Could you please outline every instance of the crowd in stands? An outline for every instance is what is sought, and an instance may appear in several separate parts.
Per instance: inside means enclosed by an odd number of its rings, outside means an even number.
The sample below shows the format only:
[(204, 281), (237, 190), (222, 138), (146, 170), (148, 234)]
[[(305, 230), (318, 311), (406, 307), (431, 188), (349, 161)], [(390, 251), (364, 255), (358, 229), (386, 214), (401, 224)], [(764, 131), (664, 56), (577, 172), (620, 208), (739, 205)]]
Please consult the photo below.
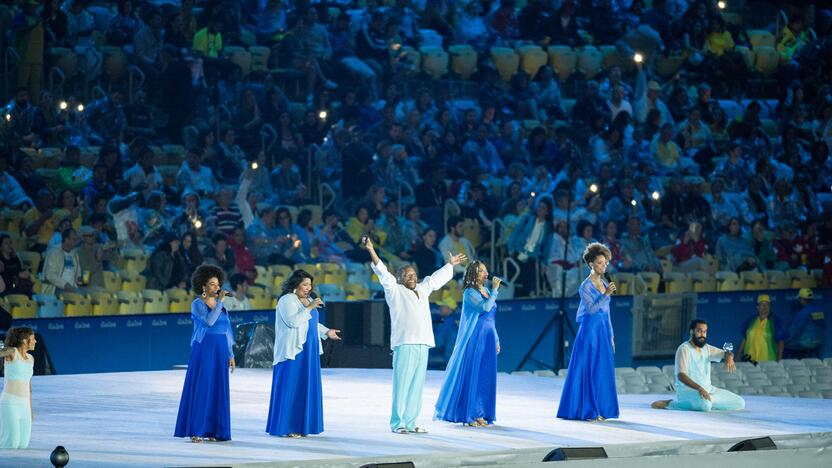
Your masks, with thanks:
[[(467, 0), (204, 1), (194, 0), (15, 0), (0, 9), (1, 45), (14, 51), (0, 129), (0, 206), (5, 234), (0, 235), (3, 294), (59, 293), (104, 286), (104, 272), (116, 269), (123, 256), (145, 254), (148, 289), (187, 288), (192, 271), (203, 262), (220, 265), (239, 288), (257, 283), (257, 266), (368, 262), (359, 240), (369, 235), (389, 263), (414, 263), (422, 276), (441, 265), (452, 252), (496, 262), (492, 269), (514, 276), (515, 296), (574, 294), (583, 272), (580, 257), (585, 245), (599, 240), (611, 247), (613, 272), (681, 272), (823, 270), (822, 285), (832, 285), (832, 49), (830, 12), (823, 2), (729, 2), (728, 11), (712, 0)], [(41, 254), (40, 283), (17, 255), (23, 251)], [(578, 68), (560, 69), (560, 50), (578, 57)], [(586, 64), (602, 49), (605, 58), (595, 71)], [(759, 68), (771, 50), (776, 56), (774, 70)], [(475, 57), (470, 73), (461, 74), (464, 57)], [(541, 65), (533, 65), (538, 50), (546, 56)], [(439, 77), (431, 66), (445, 60)]]

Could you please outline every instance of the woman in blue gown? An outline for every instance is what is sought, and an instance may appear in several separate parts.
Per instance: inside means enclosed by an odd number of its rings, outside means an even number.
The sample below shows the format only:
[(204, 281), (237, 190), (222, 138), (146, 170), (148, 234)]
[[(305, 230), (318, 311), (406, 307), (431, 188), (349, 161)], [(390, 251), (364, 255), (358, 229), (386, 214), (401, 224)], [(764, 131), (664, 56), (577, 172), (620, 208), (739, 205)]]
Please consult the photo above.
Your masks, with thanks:
[(486, 267), (481, 261), (473, 261), (468, 267), (465, 274), (462, 316), (453, 353), (447, 366), (445, 379), (436, 406), (435, 418), (443, 421), (463, 423), (475, 427), (482, 427), (493, 423), (496, 419), (496, 393), (497, 355), (500, 351), (499, 339), (495, 328), (496, 302), (500, 281), (497, 277), (492, 278), (492, 291), (484, 287), (489, 274)]
[(191, 318), (194, 324), (194, 330), (191, 341), (192, 348), (186, 373), (175, 430), (175, 437), (190, 437), (192, 442), (230, 440), (230, 410), (229, 369), (233, 372), (235, 365), (233, 354), (234, 339), (228, 313), (222, 301), (226, 293), (220, 289), (224, 279), (224, 272), (214, 265), (202, 265), (197, 269), (192, 278), (193, 289), (200, 296), (192, 302)]
[(579, 289), (580, 299), (576, 320), (579, 326), (574, 342), (566, 378), (562, 391), (557, 417), (565, 419), (601, 421), (620, 416), (615, 384), (614, 363), (614, 337), (610, 317), (610, 297), (616, 288), (614, 283), (604, 281), (603, 277), (612, 254), (605, 245), (594, 242), (587, 246), (583, 254), (583, 259), (590, 268), (590, 274), (582, 283)]
[(295, 438), (323, 432), (322, 391), (320, 369), (321, 339), (341, 340), (337, 334), (339, 330), (329, 329), (319, 323), (318, 308), (324, 303), (312, 293), (312, 276), (304, 270), (295, 270), (285, 283), (276, 308), (273, 380), (266, 432), (272, 435)]

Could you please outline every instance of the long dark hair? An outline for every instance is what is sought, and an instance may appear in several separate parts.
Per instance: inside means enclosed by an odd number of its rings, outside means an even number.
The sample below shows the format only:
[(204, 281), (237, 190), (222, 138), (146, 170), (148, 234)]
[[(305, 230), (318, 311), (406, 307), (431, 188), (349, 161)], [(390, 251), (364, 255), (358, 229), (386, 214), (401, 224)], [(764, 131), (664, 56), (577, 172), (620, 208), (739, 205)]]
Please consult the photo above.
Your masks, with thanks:
[(303, 280), (308, 278), (310, 282), (314, 282), (313, 276), (309, 273), (302, 269), (298, 269), (293, 271), (291, 275), (284, 281), (281, 292), (280, 297), (293, 292), (300, 284)]
[(28, 327), (22, 326), (17, 327), (13, 327), (8, 330), (5, 337), (4, 343), (6, 347), (12, 348), (16, 348), (21, 346), (25, 340), (34, 334), (33, 329)]
[(481, 268), (485, 266), (483, 262), (479, 260), (473, 260), (466, 269), (463, 279), (463, 289), (473, 288), (477, 290), (479, 286), (477, 283)]

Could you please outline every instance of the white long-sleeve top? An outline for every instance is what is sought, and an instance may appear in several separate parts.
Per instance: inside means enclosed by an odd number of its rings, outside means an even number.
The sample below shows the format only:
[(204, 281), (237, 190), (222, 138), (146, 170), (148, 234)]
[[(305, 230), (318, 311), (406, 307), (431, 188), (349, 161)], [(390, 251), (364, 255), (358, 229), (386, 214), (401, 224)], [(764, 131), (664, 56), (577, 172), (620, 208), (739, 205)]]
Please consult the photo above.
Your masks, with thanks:
[(385, 298), (390, 310), (391, 320), (391, 350), (402, 344), (424, 344), (431, 348), (435, 346), (429, 303), (429, 295), (440, 288), (446, 283), (453, 278), (453, 267), (449, 262), (431, 275), (426, 277), (412, 290), (397, 282), (395, 276), (391, 274), (383, 263), (380, 261), (372, 267), (385, 291)]
[[(295, 358), (297, 354), (301, 352), (306, 341), (311, 314), (295, 294), (290, 293), (283, 296), (279, 299), (276, 309), (275, 336), (273, 365), (286, 360)], [(328, 328), (318, 323), (318, 336), (320, 340), (327, 339)], [(323, 354), (322, 342), (318, 354)]]

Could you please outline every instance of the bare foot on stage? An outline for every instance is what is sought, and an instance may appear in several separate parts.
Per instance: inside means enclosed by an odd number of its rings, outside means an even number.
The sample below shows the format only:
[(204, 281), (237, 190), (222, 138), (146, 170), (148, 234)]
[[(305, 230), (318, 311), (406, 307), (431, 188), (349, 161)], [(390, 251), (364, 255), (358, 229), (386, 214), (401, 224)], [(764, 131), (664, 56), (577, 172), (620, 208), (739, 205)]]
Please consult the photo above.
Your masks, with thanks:
[(652, 408), (657, 409), (666, 409), (672, 400), (660, 400), (653, 402), (651, 405)]

